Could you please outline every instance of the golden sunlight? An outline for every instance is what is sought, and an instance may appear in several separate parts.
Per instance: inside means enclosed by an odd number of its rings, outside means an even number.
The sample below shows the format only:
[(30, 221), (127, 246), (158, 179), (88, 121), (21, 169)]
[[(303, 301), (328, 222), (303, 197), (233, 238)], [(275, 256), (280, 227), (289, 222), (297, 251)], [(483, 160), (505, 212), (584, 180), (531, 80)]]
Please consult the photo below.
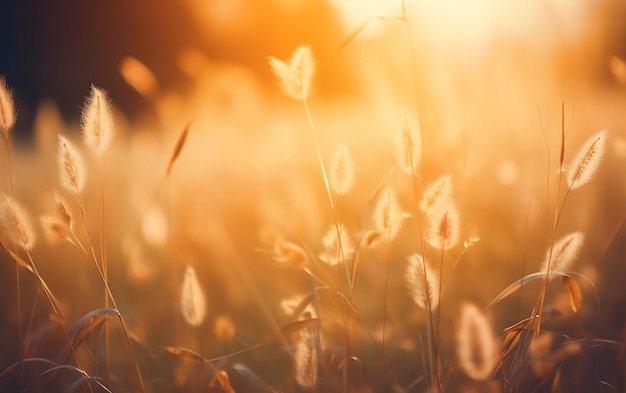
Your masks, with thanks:
[(0, 6), (0, 13), (16, 21), (1, 21), (0, 62), (0, 271), (4, 282), (0, 289), (0, 391), (281, 393), (285, 392), (449, 392), (624, 391), (624, 287), (626, 114), (626, 6), (615, 2), (444, 0), (187, 0), (183, 2), (69, 2), (52, 7), (44, 4), (36, 16), (17, 2)]

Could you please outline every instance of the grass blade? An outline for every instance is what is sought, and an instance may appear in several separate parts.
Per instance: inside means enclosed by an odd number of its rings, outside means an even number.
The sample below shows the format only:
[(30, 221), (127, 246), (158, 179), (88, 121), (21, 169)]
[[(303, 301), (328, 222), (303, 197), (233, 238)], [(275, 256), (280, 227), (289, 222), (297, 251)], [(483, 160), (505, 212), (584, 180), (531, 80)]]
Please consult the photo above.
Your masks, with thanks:
[(497, 296), (491, 302), (485, 309), (489, 309), (494, 304), (506, 298), (514, 293), (526, 284), (537, 279), (545, 277), (545, 273), (539, 272), (535, 272), (537, 273), (532, 273), (526, 276), (510, 285)]
[(190, 127), (192, 123), (190, 120), (183, 129), (180, 134), (178, 138), (175, 146), (170, 157), (166, 171), (166, 176), (170, 175), (172, 168), (174, 164), (178, 158), (186, 141)]

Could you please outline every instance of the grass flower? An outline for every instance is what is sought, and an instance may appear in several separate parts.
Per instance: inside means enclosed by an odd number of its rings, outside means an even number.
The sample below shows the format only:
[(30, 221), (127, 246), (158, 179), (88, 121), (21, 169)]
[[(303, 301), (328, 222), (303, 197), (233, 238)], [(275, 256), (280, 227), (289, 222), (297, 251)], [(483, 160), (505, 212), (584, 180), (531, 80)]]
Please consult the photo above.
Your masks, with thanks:
[(59, 133), (58, 140), (58, 151), (57, 158), (59, 166), (61, 183), (66, 190), (73, 193), (80, 193), (84, 187), (86, 179), (85, 172), (85, 167), (81, 156), (73, 144), (64, 136)]
[(460, 220), (458, 210), (453, 202), (449, 201), (448, 203), (434, 211), (430, 218), (430, 230), (426, 239), (431, 246), (437, 249), (447, 250), (452, 248), (458, 243), (460, 228)]
[(296, 381), (301, 388), (306, 391), (311, 391), (315, 388), (317, 372), (317, 353), (315, 339), (315, 334), (309, 329), (304, 329), (300, 330), (300, 336), (295, 346), (294, 360), (295, 362), (295, 377)]
[(332, 159), (329, 169), (329, 180), (331, 188), (336, 194), (343, 195), (347, 194), (352, 188), (354, 184), (354, 165), (348, 148), (344, 145), (340, 145), (335, 152)]
[(4, 133), (6, 138), (8, 138), (8, 136), (15, 123), (16, 117), (16, 113), (11, 93), (6, 84), (4, 78), (0, 77), (0, 130)]
[(584, 242), (584, 234), (581, 232), (573, 232), (564, 236), (553, 245), (547, 252), (542, 264), (540, 271), (546, 274), (547, 278), (551, 278), (553, 274), (567, 271), (576, 258)]
[(88, 146), (99, 154), (105, 151), (112, 139), (114, 131), (114, 126), (111, 106), (106, 93), (102, 90), (92, 86), (90, 95), (86, 102), (82, 115), (82, 131), (85, 142)]
[(397, 149), (397, 161), (398, 165), (402, 171), (408, 174), (413, 174), (416, 166), (417, 166), (421, 153), (421, 138), (418, 129), (418, 124), (412, 116), (407, 113), (400, 133), (396, 143)]
[(607, 135), (607, 131), (605, 129), (587, 140), (574, 159), (568, 169), (567, 176), (568, 183), (572, 190), (581, 187), (592, 180), (598, 169), (601, 161), (604, 155)]
[(457, 353), (459, 364), (465, 373), (471, 378), (475, 380), (482, 381), (489, 379), (492, 375), (496, 363), (497, 351), (497, 346), (490, 326), (487, 320), (480, 310), (475, 305), (468, 303), (464, 303), (461, 308), (460, 322), (456, 333), (457, 343)]
[(66, 239), (71, 235), (72, 231), (73, 218), (70, 210), (67, 204), (63, 198), (59, 193), (54, 193), (52, 197), (54, 201), (55, 210), (54, 214), (41, 216), (41, 221), (44, 228), (54, 235), (58, 240)]
[(431, 214), (442, 208), (452, 197), (452, 178), (449, 174), (441, 177), (430, 185), (424, 192), (420, 204), (420, 208), (424, 213)]
[(395, 190), (391, 187), (387, 187), (381, 191), (379, 199), (372, 214), (372, 219), (373, 229), (369, 234), (381, 234), (372, 240), (392, 239), (396, 237), (403, 221), (407, 214), (402, 210), (397, 198)]
[(12, 198), (5, 195), (0, 202), (0, 229), (3, 237), (18, 247), (29, 252), (34, 247), (36, 240), (35, 232), (32, 225), (29, 217), (24, 208), (16, 201)]
[(310, 46), (299, 46), (293, 53), (289, 63), (283, 61), (273, 57), (269, 57), (269, 63), (274, 73), (279, 79), (280, 86), (284, 93), (295, 99), (304, 100), (309, 97), (311, 90), (312, 79), (315, 72), (315, 64)]
[(187, 266), (184, 275), (181, 291), (180, 301), (182, 314), (186, 322), (190, 325), (194, 327), (200, 326), (204, 320), (206, 315), (206, 298), (196, 274), (195, 269), (191, 266)]
[(407, 258), (409, 262), (405, 273), (405, 277), (411, 297), (418, 306), (424, 309), (432, 311), (438, 307), (439, 303), (438, 293), (439, 281), (436, 273), (430, 268), (421, 255), (417, 254), (413, 254)]

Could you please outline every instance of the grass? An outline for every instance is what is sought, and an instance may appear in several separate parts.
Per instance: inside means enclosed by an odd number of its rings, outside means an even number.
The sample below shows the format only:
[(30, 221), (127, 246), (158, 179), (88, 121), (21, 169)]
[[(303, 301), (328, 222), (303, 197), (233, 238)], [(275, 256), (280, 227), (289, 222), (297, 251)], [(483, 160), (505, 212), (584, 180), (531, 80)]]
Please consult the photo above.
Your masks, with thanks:
[[(405, 6), (401, 18), (377, 19), (377, 23), (402, 24), (408, 34), (405, 66), (411, 70), (417, 98), (409, 98), (382, 140), (361, 152), (353, 139), (335, 141), (326, 128), (332, 127), (314, 93), (316, 74), (327, 72), (369, 25), (365, 22), (316, 68), (315, 52), (308, 46), (296, 47), (288, 62), (271, 56), (269, 64), (284, 95), (280, 109), (300, 104), (284, 118), (311, 133), (290, 143), (286, 161), (280, 162), (282, 133), (270, 139), (268, 152), (234, 142), (234, 148), (214, 159), (207, 152), (202, 137), (206, 121), (198, 114), (181, 126), (175, 140), (156, 141), (153, 134), (126, 136), (118, 130), (107, 93), (93, 85), (81, 119), (82, 142), (69, 128), (56, 136), (56, 159), (51, 149), (35, 151), (44, 162), (58, 161), (53, 174), (37, 184), (17, 169), (33, 156), (10, 145), (16, 111), (8, 85), (0, 81), (0, 126), (5, 134), (7, 174), (0, 211), (0, 235), (5, 283), (0, 302), (6, 317), (0, 327), (4, 350), (0, 358), (0, 388), (7, 391), (163, 392), (178, 391), (251, 392), (514, 392), (625, 391), (623, 319), (608, 278), (596, 274), (617, 247), (624, 216), (608, 221), (595, 210), (582, 214), (590, 199), (601, 205), (605, 200), (618, 139), (617, 131), (584, 130), (583, 136), (569, 131), (562, 103), (559, 127), (545, 127), (541, 112), (531, 151), (540, 152), (537, 165), (506, 161), (497, 181), (472, 174), (470, 154), (493, 154), (472, 148), (436, 157), (444, 144), (428, 116), (425, 85), (416, 71), (420, 60)], [(208, 184), (202, 181), (224, 168), (223, 159), (230, 155), (252, 173), (237, 182), (234, 166)], [(207, 150), (218, 154), (222, 146)]]

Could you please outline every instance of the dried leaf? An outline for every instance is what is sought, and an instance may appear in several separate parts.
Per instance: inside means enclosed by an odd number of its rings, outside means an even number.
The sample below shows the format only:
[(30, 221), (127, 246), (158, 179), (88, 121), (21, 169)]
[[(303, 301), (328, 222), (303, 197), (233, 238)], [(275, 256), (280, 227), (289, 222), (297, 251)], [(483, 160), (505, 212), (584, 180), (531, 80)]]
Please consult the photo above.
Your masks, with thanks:
[(500, 368), (503, 367), (506, 360), (512, 353), (517, 350), (523, 334), (526, 330), (523, 328), (516, 328), (518, 329), (509, 330), (506, 334), (500, 348), (500, 351), (498, 359), (495, 364), (494, 369), (494, 373), (497, 373)]
[(569, 300), (570, 306), (574, 313), (578, 314), (580, 310), (583, 301), (582, 294), (580, 287), (577, 281), (571, 277), (564, 275), (562, 277), (562, 282)]

